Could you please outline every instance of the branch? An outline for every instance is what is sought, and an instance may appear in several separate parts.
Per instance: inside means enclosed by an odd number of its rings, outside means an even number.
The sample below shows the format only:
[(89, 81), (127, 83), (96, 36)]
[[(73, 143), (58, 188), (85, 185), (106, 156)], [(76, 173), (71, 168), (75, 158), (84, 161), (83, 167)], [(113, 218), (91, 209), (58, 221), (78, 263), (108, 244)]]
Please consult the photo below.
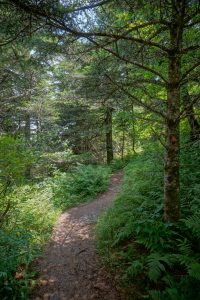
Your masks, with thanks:
[[(4, 42), (0, 43), (0, 47), (8, 45), (10, 43), (14, 42), (19, 37), (21, 33), (25, 32), (28, 27), (29, 29), (29, 25), (26, 26), (17, 33), (16, 34), (13, 38), (11, 38), (8, 40)], [(34, 33), (40, 29), (44, 27), (42, 26), (40, 26), (30, 32), (30, 29), (29, 31), (29, 35)]]
[(198, 21), (191, 22), (190, 24), (184, 26), (185, 28), (189, 28), (193, 26), (198, 25), (200, 22), (200, 20), (196, 20)]
[(3, 46), (7, 45), (7, 44), (11, 43), (17, 39), (20, 35), (22, 32), (26, 30), (26, 28), (30, 28), (29, 27), (28, 25), (26, 26), (22, 29), (12, 38), (11, 38), (8, 40), (4, 42), (0, 43), (0, 47)]
[(200, 49), (200, 44), (196, 44), (198, 45), (189, 46), (191, 47), (183, 48), (180, 52), (181, 54), (185, 54), (189, 52), (190, 51), (197, 50), (195, 49)]
[(180, 84), (187, 76), (188, 75), (195, 69), (199, 66), (200, 66), (200, 61), (199, 61), (195, 64), (185, 72), (182, 76), (180, 80)]
[[(137, 119), (146, 121), (151, 122), (155, 122), (163, 125), (163, 121), (162, 121), (158, 119), (148, 118), (150, 117), (146, 118), (142, 116), (142, 117), (136, 114), (133, 116)], [(132, 103), (134, 103), (133, 100)]]
[(64, 26), (63, 30), (64, 29), (65, 29), (69, 32), (80, 37), (86, 37), (84, 38), (93, 37), (98, 37), (111, 38), (114, 40), (112, 41), (119, 40), (125, 40), (130, 41), (141, 44), (145, 46), (146, 45), (153, 47), (159, 48), (161, 50), (167, 53), (169, 53), (170, 49), (155, 42), (150, 41), (152, 40), (147, 40), (142, 38), (138, 38), (129, 36), (126, 36), (134, 29), (131, 29), (121, 35), (117, 34), (112, 34), (97, 32), (82, 32), (75, 30), (69, 29), (69, 27)]
[(162, 82), (168, 83), (168, 81), (161, 75), (163, 74), (161, 74), (155, 70), (154, 70), (151, 68), (143, 65), (135, 61), (131, 61), (127, 59), (126, 58), (121, 56), (112, 50), (107, 48), (103, 47), (104, 50), (110, 53), (119, 59), (131, 64), (132, 64), (140, 68), (141, 69), (145, 70), (159, 77), (164, 81)]
[[(50, 15), (44, 10), (41, 9), (41, 7), (34, 5), (27, 5), (23, 2), (19, 0), (10, 0), (12, 4), (13, 2), (17, 8), (18, 7), (28, 13), (31, 14), (44, 18), (47, 20), (49, 20), (50, 24), (56, 27), (66, 31), (70, 33), (79, 37), (86, 37), (84, 38), (93, 37), (102, 37), (113, 38), (118, 40), (122, 39), (125, 40), (129, 40), (143, 45), (147, 45), (152, 46), (158, 48), (163, 51), (169, 53), (169, 49), (160, 44), (145, 39), (133, 37), (127, 37), (127, 34), (131, 32), (140, 28), (144, 28), (151, 25), (156, 24), (163, 24), (168, 26), (169, 24), (166, 22), (159, 20), (155, 20), (147, 22), (146, 23), (134, 26), (122, 35), (111, 34), (98, 32), (85, 32), (79, 31), (76, 29), (71, 28), (67, 26), (65, 22), (58, 19), (50, 14)], [(99, 3), (99, 6), (102, 2), (103, 3), (102, 5), (108, 2), (109, 1), (104, 1)], [(87, 9), (91, 7), (92, 6), (86, 6)], [(98, 7), (98, 4), (94, 5)], [(73, 12), (73, 9), (70, 11)], [(67, 12), (69, 13), (69, 9)], [(81, 8), (78, 9), (81, 10)]]
[(183, 108), (183, 109), (179, 114), (176, 120), (180, 120), (178, 119), (183, 118), (185, 117), (184, 113), (186, 112), (187, 108), (190, 108), (196, 103), (200, 100), (200, 92), (199, 94), (195, 96), (193, 100), (189, 103), (190, 104), (186, 106), (188, 107)]
[[(112, 50), (104, 47), (105, 46), (101, 46), (101, 48), (108, 52), (119, 59), (127, 63), (133, 64), (134, 65), (155, 75), (159, 77), (167, 84), (168, 84), (168, 82), (164, 77), (164, 76), (155, 70), (154, 70), (151, 68), (143, 65), (135, 61), (131, 61), (126, 58), (119, 55), (119, 54)], [(99, 44), (97, 42), (90, 38), (88, 38), (89, 41), (93, 43), (97, 46), (99, 46)]]
[(164, 148), (167, 149), (167, 147), (166, 143), (162, 140), (160, 135), (151, 127), (151, 129), (154, 134)]
[(7, 73), (6, 75), (2, 76), (2, 78), (0, 80), (0, 85), (1, 85), (5, 82), (8, 77)]
[(7, 101), (16, 100), (20, 98), (22, 98), (26, 96), (27, 96), (27, 91), (26, 93), (18, 95), (16, 95), (8, 97), (3, 97), (2, 96), (1, 101)]
[(84, 6), (77, 8), (76, 8), (69, 10), (69, 12), (84, 11), (84, 10), (93, 9), (93, 8), (102, 6), (111, 2), (113, 2), (113, 0), (104, 0), (106, 1), (102, 1), (102, 2), (89, 5)]
[(150, 84), (154, 84), (162, 87), (166, 87), (167, 85), (164, 83), (158, 80), (152, 79), (139, 78), (137, 79), (133, 79), (135, 80), (126, 83), (127, 86), (131, 86), (133, 84), (138, 83), (140, 84), (141, 82), (141, 84), (145, 83)]
[(105, 76), (114, 84), (128, 96), (133, 99), (134, 99), (134, 100), (138, 105), (143, 107), (144, 108), (161, 116), (165, 119), (166, 118), (165, 114), (160, 111), (155, 109), (150, 105), (149, 105), (146, 103), (145, 103), (134, 95), (129, 92), (125, 89), (124, 89), (122, 85), (120, 85), (111, 79), (109, 75), (106, 74)]

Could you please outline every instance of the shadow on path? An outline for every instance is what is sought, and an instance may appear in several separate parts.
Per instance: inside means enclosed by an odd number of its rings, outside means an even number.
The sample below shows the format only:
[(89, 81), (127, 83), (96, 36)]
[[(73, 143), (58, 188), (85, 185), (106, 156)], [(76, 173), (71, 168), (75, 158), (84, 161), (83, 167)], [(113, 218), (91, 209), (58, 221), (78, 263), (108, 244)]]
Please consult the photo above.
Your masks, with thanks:
[(116, 289), (114, 282), (110, 274), (108, 274), (103, 266), (99, 257), (95, 246), (94, 225), (98, 217), (111, 203), (119, 191), (122, 177), (122, 172), (116, 172), (111, 178), (109, 189), (104, 193), (96, 197), (94, 201), (88, 204), (80, 205), (63, 213), (54, 229), (50, 242), (45, 248), (44, 258), (39, 260), (37, 267), (39, 274), (38, 285), (30, 299), (39, 300), (111, 300), (121, 300), (119, 293)]

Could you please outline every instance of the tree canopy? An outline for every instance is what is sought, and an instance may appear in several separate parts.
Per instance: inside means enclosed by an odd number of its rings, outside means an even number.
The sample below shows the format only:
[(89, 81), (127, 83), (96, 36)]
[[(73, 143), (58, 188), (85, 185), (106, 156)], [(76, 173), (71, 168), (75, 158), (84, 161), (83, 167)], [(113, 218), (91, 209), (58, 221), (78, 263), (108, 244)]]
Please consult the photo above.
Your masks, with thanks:
[(184, 214), (183, 193), (184, 186), (183, 181), (185, 167), (184, 156), (188, 160), (187, 164), (193, 165), (190, 147), (196, 155), (199, 151), (200, 129), (199, 110), (200, 90), (199, 86), (200, 60), (199, 30), (200, 24), (200, 5), (198, 0), (129, 1), (107, 0), (92, 1), (26, 0), (0, 0), (0, 98), (1, 102), (0, 117), (0, 146), (2, 150), (0, 165), (2, 191), (2, 216), (9, 215), (10, 203), (6, 198), (17, 183), (16, 178), (31, 179), (53, 176), (54, 171), (65, 172), (80, 164), (107, 164), (112, 166), (117, 158), (123, 166), (127, 157), (134, 157), (147, 151), (157, 153), (161, 163), (160, 184), (163, 192), (161, 197), (162, 213), (162, 221), (165, 226), (175, 226), (181, 221)]

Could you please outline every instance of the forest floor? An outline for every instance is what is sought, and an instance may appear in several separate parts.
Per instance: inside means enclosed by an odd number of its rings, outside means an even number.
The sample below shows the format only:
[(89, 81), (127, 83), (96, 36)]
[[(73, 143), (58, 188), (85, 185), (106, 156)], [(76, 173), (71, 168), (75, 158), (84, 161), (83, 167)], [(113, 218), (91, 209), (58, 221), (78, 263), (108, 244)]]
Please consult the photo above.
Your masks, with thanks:
[(116, 288), (113, 276), (107, 272), (100, 259), (95, 243), (95, 224), (99, 216), (112, 202), (119, 191), (123, 172), (119, 171), (112, 175), (109, 187), (107, 191), (97, 196), (92, 203), (77, 206), (68, 210), (61, 215), (53, 231), (50, 242), (45, 246), (44, 253), (44, 257), (38, 260), (36, 268), (39, 274), (37, 281), (37, 285), (30, 299), (39, 300), (114, 300), (118, 300), (122, 299), (119, 292)]

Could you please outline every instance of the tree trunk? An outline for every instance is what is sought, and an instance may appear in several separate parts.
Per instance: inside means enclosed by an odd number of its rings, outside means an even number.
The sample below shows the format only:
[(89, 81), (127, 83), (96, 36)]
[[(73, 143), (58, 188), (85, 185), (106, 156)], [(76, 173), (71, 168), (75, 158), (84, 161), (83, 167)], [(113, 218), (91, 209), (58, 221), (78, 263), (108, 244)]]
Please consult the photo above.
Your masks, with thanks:
[(135, 148), (135, 123), (134, 110), (134, 106), (132, 102), (131, 108), (132, 118), (131, 117), (132, 125), (132, 132), (131, 136), (132, 138), (132, 150), (135, 154), (136, 153)]
[(168, 114), (166, 130), (167, 141), (166, 142), (166, 151), (164, 173), (164, 215), (165, 221), (170, 222), (175, 222), (179, 219), (180, 215), (180, 203), (179, 180), (179, 151), (180, 145), (179, 136), (179, 120), (176, 120), (177, 114), (176, 110), (179, 111), (180, 95), (178, 88), (177, 89), (173, 88), (168, 91)]
[[(25, 118), (25, 135), (26, 143), (29, 144), (31, 139), (31, 123), (30, 116), (28, 113)], [(25, 174), (24, 174), (26, 178), (30, 178), (31, 176), (31, 164), (28, 164), (26, 167)]]
[(125, 141), (125, 126), (123, 126), (122, 137), (122, 143), (121, 154), (121, 158), (123, 162), (124, 159), (124, 155)]
[(171, 50), (169, 53), (168, 82), (167, 99), (168, 108), (167, 109), (166, 132), (166, 151), (164, 173), (164, 218), (166, 222), (176, 222), (180, 217), (180, 195), (179, 172), (179, 161), (180, 143), (179, 130), (180, 120), (179, 116), (180, 112), (180, 81), (181, 61), (180, 52), (182, 40), (183, 28), (182, 23), (184, 15), (184, 0), (180, 1), (176, 0), (178, 1), (174, 1), (174, 5), (172, 15), (172, 19), (170, 31), (171, 45)]
[(112, 162), (113, 158), (113, 148), (112, 131), (112, 107), (108, 106), (106, 108), (106, 116), (105, 120), (106, 130), (106, 146), (107, 160), (107, 164), (110, 164)]
[(31, 127), (30, 116), (28, 113), (25, 118), (25, 138), (27, 143), (31, 142), (30, 141), (31, 135)]

